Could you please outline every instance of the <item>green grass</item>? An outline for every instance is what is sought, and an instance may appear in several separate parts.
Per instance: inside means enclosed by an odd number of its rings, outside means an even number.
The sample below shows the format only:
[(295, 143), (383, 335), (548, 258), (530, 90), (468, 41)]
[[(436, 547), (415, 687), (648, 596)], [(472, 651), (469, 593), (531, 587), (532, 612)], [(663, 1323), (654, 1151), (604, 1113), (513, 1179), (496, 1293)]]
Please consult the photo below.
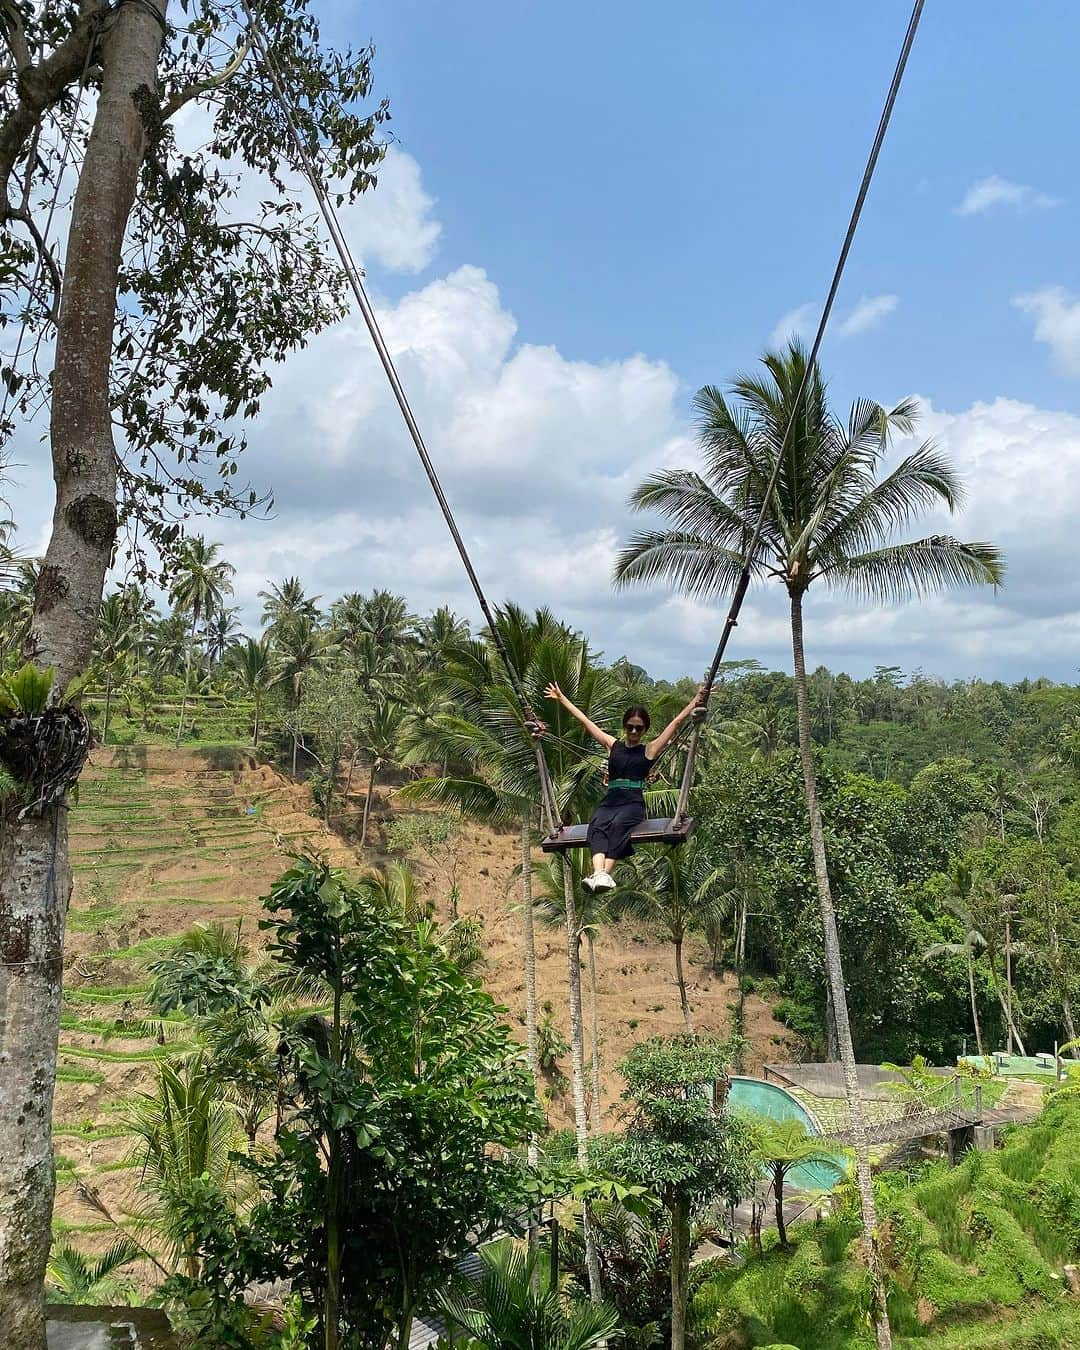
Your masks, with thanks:
[(116, 1003), (139, 998), (147, 991), (148, 981), (134, 985), (118, 986), (86, 986), (64, 989), (63, 1000), (70, 1003)]
[[(1004, 1148), (994, 1153), (970, 1152), (956, 1169), (943, 1162), (924, 1167), (911, 1178), (893, 1172), (878, 1179), (877, 1196), (889, 1265), (890, 1313), (896, 1347), (935, 1347), (939, 1350), (985, 1350), (1000, 1346), (1028, 1350), (1080, 1344), (1080, 1304), (1062, 1292), (1061, 1266), (1080, 1259), (1080, 1101), (1060, 1100), (1049, 1105), (1038, 1123), (1008, 1131)], [(777, 1250), (774, 1234), (763, 1258), (750, 1258), (742, 1269), (722, 1266), (709, 1274), (692, 1301), (693, 1344), (700, 1350), (744, 1350), (751, 1346), (788, 1345), (807, 1350), (869, 1350), (874, 1341), (865, 1320), (867, 1290), (864, 1267), (852, 1256), (859, 1232), (856, 1215), (850, 1210), (818, 1224), (801, 1224), (792, 1231), (792, 1251)]]
[(69, 909), (66, 922), (67, 930), (71, 932), (97, 932), (102, 925), (116, 921), (124, 916), (125, 910), (119, 906), (106, 904), (93, 906), (87, 909)]
[(104, 1082), (104, 1075), (99, 1071), (64, 1065), (60, 1065), (56, 1071), (56, 1082), (61, 1083), (88, 1083), (99, 1084)]
[(190, 1051), (194, 1048), (193, 1043), (177, 1041), (163, 1045), (155, 1045), (144, 1050), (130, 1051), (111, 1050), (95, 1047), (80, 1047), (65, 1045), (60, 1046), (60, 1054), (65, 1057), (94, 1060), (107, 1063), (135, 1063), (152, 1062)]

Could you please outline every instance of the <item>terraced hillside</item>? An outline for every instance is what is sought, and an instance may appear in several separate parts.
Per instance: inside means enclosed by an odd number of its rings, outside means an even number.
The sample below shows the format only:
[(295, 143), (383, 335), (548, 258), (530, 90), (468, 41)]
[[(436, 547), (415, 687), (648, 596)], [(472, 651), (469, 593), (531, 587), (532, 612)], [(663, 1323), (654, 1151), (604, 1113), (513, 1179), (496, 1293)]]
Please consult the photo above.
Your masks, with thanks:
[(148, 1068), (160, 1057), (190, 1049), (191, 1036), (181, 1020), (172, 1026), (148, 1022), (141, 1001), (148, 959), (196, 921), (245, 922), (245, 931), (255, 940), (260, 897), (284, 868), (287, 853), (302, 846), (315, 846), (339, 866), (358, 868), (357, 855), (304, 809), (311, 796), (245, 754), (229, 751), (211, 755), (137, 747), (96, 751), (82, 779), (71, 823), (74, 888), (69, 920), (55, 1118), (58, 1161), (58, 1228), (83, 1227), (93, 1217), (74, 1195), (75, 1177), (92, 1182), (113, 1211), (123, 1214), (131, 1200), (126, 1158), (131, 1142), (117, 1117), (128, 1099), (146, 1085)]
[[(311, 814), (311, 794), (239, 748), (174, 751), (163, 746), (97, 748), (84, 775), (70, 825), (75, 884), (69, 922), (56, 1110), (59, 1165), (58, 1228), (100, 1225), (75, 1192), (76, 1177), (93, 1183), (114, 1212), (123, 1213), (132, 1202), (130, 1168), (125, 1165), (131, 1143), (119, 1118), (127, 1101), (147, 1085), (148, 1071), (157, 1059), (191, 1048), (191, 1032), (183, 1022), (149, 1022), (142, 1001), (148, 961), (195, 922), (244, 922), (245, 937), (257, 945), (261, 900), (293, 851), (313, 847), (343, 869), (356, 870), (382, 861), (377, 845), (363, 856)], [(514, 869), (518, 859), (517, 834), (468, 826), (450, 856), (414, 860), (443, 918), (451, 885), (459, 887), (459, 912), (481, 923), (484, 980), (520, 1030), (525, 1002)], [(624, 926), (598, 935), (599, 1036), (603, 1066), (602, 1095), (608, 1109), (615, 1104), (622, 1084), (614, 1067), (636, 1039), (682, 1027), (669, 949), (651, 935)], [(687, 953), (696, 1025), (702, 1030), (727, 1031), (736, 994), (734, 979), (711, 974), (693, 948)], [(551, 1004), (553, 1022), (565, 1034), (566, 946), (561, 930), (538, 928), (538, 996)], [(751, 1047), (747, 1067), (784, 1057), (783, 1030), (762, 1000), (750, 995), (746, 1011)], [(569, 1123), (569, 1095), (556, 1073), (550, 1085), (549, 1115), (554, 1125)], [(380, 825), (397, 814), (391, 792), (375, 805)], [(570, 1071), (565, 1054), (558, 1067)]]

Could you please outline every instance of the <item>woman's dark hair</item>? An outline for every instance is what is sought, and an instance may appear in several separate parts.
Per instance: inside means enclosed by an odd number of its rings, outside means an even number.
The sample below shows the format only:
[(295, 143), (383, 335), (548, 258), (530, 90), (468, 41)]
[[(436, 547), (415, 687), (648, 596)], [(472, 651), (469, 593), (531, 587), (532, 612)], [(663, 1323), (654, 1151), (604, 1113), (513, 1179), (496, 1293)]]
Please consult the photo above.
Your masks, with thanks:
[(625, 728), (629, 720), (636, 717), (642, 721), (646, 730), (648, 730), (651, 724), (651, 719), (648, 711), (643, 707), (635, 705), (627, 708), (622, 717), (622, 725)]

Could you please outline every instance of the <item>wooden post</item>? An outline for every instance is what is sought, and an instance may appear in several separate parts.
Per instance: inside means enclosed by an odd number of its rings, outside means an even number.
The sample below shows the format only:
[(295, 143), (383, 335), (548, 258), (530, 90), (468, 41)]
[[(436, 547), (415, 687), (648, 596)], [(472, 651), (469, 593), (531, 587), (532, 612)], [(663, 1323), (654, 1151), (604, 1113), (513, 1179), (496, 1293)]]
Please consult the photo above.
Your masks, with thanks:
[(549, 1276), (550, 1274), (549, 1287), (552, 1293), (556, 1293), (558, 1289), (559, 1277), (559, 1223), (553, 1212), (549, 1222), (550, 1242)]

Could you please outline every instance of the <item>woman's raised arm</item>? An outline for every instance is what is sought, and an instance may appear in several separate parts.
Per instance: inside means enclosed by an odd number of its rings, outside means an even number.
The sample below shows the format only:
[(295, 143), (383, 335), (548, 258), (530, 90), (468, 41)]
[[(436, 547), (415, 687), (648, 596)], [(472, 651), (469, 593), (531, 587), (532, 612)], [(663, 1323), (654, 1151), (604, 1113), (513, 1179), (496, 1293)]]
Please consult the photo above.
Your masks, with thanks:
[(590, 735), (606, 749), (610, 750), (611, 746), (615, 743), (616, 738), (603, 730), (574, 705), (570, 699), (564, 694), (556, 683), (552, 681), (545, 690), (546, 697), (560, 704), (577, 720), (583, 725)]
[(669, 743), (683, 721), (691, 715), (697, 707), (704, 706), (709, 692), (703, 683), (698, 688), (693, 698), (668, 724), (659, 735), (646, 746), (646, 758), (651, 761), (656, 759)]

